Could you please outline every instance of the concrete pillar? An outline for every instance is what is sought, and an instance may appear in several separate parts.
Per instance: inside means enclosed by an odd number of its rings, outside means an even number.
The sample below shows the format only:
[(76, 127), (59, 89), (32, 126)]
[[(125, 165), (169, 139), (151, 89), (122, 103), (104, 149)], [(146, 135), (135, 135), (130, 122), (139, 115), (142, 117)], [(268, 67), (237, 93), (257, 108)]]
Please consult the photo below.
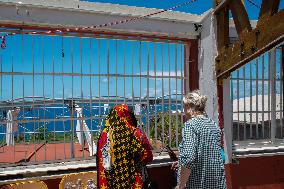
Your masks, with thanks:
[(208, 16), (204, 18), (202, 24), (202, 28), (200, 32), (199, 49), (199, 61), (198, 59), (199, 65), (198, 67), (199, 71), (199, 87), (202, 93), (206, 95), (208, 98), (206, 109), (208, 116), (218, 123), (218, 113), (217, 90), (217, 83), (215, 71), (215, 58), (217, 54), (217, 48), (216, 43), (214, 22), (215, 22), (213, 15), (209, 14)]

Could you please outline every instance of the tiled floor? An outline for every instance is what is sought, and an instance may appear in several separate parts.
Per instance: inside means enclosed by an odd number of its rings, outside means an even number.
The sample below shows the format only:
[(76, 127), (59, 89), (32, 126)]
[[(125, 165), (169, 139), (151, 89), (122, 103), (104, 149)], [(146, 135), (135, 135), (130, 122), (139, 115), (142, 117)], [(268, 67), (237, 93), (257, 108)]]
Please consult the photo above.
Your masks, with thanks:
[[(71, 157), (71, 147), (70, 143), (58, 143), (56, 144), (20, 144), (13, 146), (2, 146), (0, 149), (0, 164), (15, 163), (26, 162), (30, 162), (34, 163), (39, 162), (57, 160), (61, 160), (70, 159)], [(74, 158), (87, 158), (89, 157), (89, 153), (87, 145), (85, 146), (84, 151), (79, 143), (74, 143)]]

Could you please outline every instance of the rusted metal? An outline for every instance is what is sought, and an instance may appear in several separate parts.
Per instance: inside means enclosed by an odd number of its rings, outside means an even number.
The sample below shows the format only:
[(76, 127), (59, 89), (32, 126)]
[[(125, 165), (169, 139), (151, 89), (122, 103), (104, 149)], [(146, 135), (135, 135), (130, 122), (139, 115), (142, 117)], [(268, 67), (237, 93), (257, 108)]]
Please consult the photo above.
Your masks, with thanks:
[[(74, 27), (70, 27), (69, 29), (69, 33), (65, 33), (65, 32), (58, 33), (59, 30), (63, 30), (67, 28), (64, 26), (52, 26), (43, 24), (39, 25), (28, 24), (22, 23), (17, 24), (5, 23), (4, 22), (0, 24), (0, 28), (7, 28), (20, 29), (19, 33), (22, 30), (30, 30), (32, 31), (37, 30), (41, 30), (43, 31), (42, 35), (50, 35), (50, 36), (54, 35), (67, 36), (78, 36), (85, 35), (83, 36), (89, 35), (90, 37), (103, 38), (109, 38), (127, 40), (134, 38), (143, 41), (160, 42), (185, 43), (191, 40), (191, 39), (183, 37), (178, 37), (161, 34), (141, 33), (132, 33), (122, 32), (113, 31), (109, 29), (93, 29), (78, 30), (78, 29)], [(51, 32), (47, 34), (46, 31), (50, 31)], [(16, 30), (15, 33), (17, 33)]]

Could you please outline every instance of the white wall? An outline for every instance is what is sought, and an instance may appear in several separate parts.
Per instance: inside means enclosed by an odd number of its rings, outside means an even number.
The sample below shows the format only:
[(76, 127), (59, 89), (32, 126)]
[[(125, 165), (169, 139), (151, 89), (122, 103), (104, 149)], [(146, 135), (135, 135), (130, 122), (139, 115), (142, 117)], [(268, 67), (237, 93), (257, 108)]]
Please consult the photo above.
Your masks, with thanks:
[(215, 120), (218, 124), (218, 110), (217, 91), (217, 87), (216, 81), (217, 83), (215, 72), (215, 58), (217, 54), (216, 40), (215, 35), (215, 29), (214, 25), (215, 21), (213, 15), (210, 14), (203, 20), (201, 34), (199, 42), (199, 76), (200, 74), (199, 82), (199, 86), (202, 93), (208, 97), (207, 105), (206, 109), (208, 116)]
[[(98, 26), (96, 25), (111, 23), (131, 18), (135, 18), (147, 15), (155, 12), (162, 11), (159, 9), (154, 9), (112, 4), (104, 3), (99, 3), (79, 1), (69, 0), (20, 0), (0, 0), (0, 20), (1, 24), (7, 24), (18, 25), (22, 24), (35, 26), (63, 27), (68, 28), (85, 27)], [(203, 15), (188, 14), (174, 11), (169, 11), (160, 14), (154, 15), (145, 19), (140, 19), (126, 23), (109, 26), (109, 25), (99, 29), (97, 27), (96, 31), (101, 30), (105, 32), (108, 31), (123, 33), (144, 34), (164, 36), (179, 37), (189, 39), (195, 39), (197, 34), (194, 29), (194, 23), (199, 23), (203, 17)]]
[[(216, 123), (219, 123), (218, 116), (218, 108), (217, 85), (217, 80), (215, 72), (215, 57), (217, 56), (216, 27), (216, 21), (214, 15), (208, 15), (203, 22), (203, 26), (199, 43), (199, 72), (200, 76), (199, 83), (200, 89), (203, 94), (207, 95), (208, 99), (207, 106), (206, 110), (209, 117), (210, 117), (216, 121)], [(223, 99), (223, 110), (226, 110), (223, 112), (224, 118), (224, 149), (227, 157), (226, 159), (226, 163), (230, 163), (232, 159), (232, 106), (230, 98), (230, 79), (224, 80), (223, 91), (224, 98)]]

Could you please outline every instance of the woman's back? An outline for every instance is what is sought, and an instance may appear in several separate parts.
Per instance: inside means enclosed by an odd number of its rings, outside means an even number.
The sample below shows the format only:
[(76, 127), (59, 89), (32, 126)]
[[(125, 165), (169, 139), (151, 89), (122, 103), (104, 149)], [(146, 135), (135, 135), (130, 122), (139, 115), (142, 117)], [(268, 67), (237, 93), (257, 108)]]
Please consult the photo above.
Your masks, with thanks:
[(141, 171), (142, 166), (153, 158), (151, 150), (147, 139), (140, 130), (136, 128), (135, 119), (128, 110), (128, 106), (124, 105), (118, 105), (113, 108), (106, 119), (106, 125), (101, 134), (98, 141), (98, 185), (102, 188), (106, 189), (107, 188), (111, 189), (118, 188), (142, 188), (142, 184), (143, 186)]
[(225, 181), (224, 166), (221, 154), (220, 155), (221, 141), (221, 132), (219, 128), (213, 120), (204, 116), (199, 117), (191, 118), (185, 125), (185, 134), (187, 131), (196, 133), (196, 160), (193, 167), (191, 169), (191, 173), (189, 179), (189, 188), (215, 188), (221, 189), (226, 188)]

